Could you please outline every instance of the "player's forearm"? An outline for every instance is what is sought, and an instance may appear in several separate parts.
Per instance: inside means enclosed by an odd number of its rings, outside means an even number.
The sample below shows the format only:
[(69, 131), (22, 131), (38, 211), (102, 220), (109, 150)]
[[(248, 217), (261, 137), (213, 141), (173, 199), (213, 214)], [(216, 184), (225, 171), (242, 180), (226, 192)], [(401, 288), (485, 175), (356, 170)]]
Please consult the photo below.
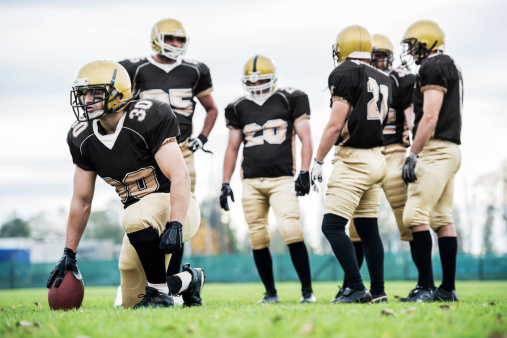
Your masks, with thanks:
[(191, 190), (191, 184), (189, 176), (187, 171), (185, 171), (185, 174), (177, 177), (173, 177), (171, 181), (170, 202), (171, 200), (171, 216), (170, 221), (177, 221), (183, 224), (189, 207)]
[(226, 151), (224, 159), (223, 172), (223, 178), (222, 183), (229, 183), (231, 179), (233, 173), (235, 169), (236, 161), (238, 153), (238, 150), (231, 149), (229, 146)]
[(304, 170), (309, 171), (312, 159), (313, 146), (312, 144), (311, 137), (302, 140), (301, 158), (302, 158), (301, 170)]
[(410, 105), (409, 107), (404, 110), (405, 120), (407, 124), (407, 126), (410, 132), (414, 131), (413, 130), (414, 122), (413, 105)]
[(71, 202), (70, 209), (67, 226), (66, 235), (66, 240), (65, 247), (69, 248), (76, 252), (78, 246), (87, 224), (91, 210), (91, 202), (84, 201), (79, 199), (73, 198)]
[(322, 162), (335, 143), (339, 136), (341, 130), (341, 126), (337, 125), (332, 125), (328, 124), (325, 129), (322, 136), (315, 158), (317, 161)]
[(436, 126), (437, 120), (433, 118), (425, 118), (424, 115), (418, 126), (416, 135), (413, 144), (410, 151), (416, 154), (419, 154), (420, 152), (433, 135)]
[(214, 106), (208, 110), (205, 118), (203, 127), (201, 132), (202, 136), (203, 134), (207, 139), (215, 123), (218, 113), (218, 109)]

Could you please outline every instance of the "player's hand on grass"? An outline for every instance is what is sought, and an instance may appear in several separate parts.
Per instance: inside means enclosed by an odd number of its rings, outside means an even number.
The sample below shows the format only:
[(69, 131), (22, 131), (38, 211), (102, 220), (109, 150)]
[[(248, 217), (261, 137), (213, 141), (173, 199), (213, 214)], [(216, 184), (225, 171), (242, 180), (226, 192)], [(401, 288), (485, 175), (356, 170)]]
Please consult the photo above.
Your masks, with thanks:
[(177, 221), (173, 221), (166, 224), (166, 228), (162, 234), (160, 240), (159, 247), (160, 251), (166, 254), (171, 254), (174, 252), (181, 250), (183, 242), (182, 239), (183, 235), (182, 234), (182, 224)]
[(82, 277), (77, 265), (76, 257), (76, 253), (69, 248), (65, 248), (62, 256), (57, 264), (50, 274), (46, 283), (46, 287), (50, 288), (54, 280), (54, 287), (59, 287), (67, 271), (71, 271), (76, 279), (81, 282)]

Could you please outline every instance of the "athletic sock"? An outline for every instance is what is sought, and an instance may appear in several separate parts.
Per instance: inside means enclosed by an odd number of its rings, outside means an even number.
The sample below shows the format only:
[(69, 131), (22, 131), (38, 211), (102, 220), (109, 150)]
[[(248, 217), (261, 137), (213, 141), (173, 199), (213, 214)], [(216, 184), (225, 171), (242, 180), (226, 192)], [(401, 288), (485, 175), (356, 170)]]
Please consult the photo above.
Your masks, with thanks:
[(159, 250), (159, 243), (160, 241), (158, 232), (154, 228), (151, 227), (127, 234), (130, 242), (136, 251), (145, 272), (148, 282), (155, 284), (166, 283), (165, 254)]
[(366, 261), (371, 281), (371, 286), (370, 290), (372, 294), (377, 295), (381, 294), (385, 291), (384, 286), (384, 248), (380, 237), (377, 218), (355, 218), (354, 223), (358, 234), (361, 239), (364, 252), (364, 256)]
[[(356, 257), (358, 264), (359, 269), (361, 268), (364, 260), (364, 253), (363, 246), (362, 242), (358, 241), (360, 242), (352, 242), (354, 246)], [(348, 286), (347, 276), (345, 274), (344, 277), (342, 288), (341, 286), (342, 289), (346, 289)]]
[(265, 287), (267, 292), (272, 292), (276, 293), (276, 289), (275, 287), (272, 263), (272, 258), (268, 247), (260, 250), (253, 250), (253, 255), (255, 263), (261, 279)]
[(310, 267), (308, 252), (306, 247), (304, 241), (293, 243), (288, 245), (291, 257), (291, 259), (302, 285), (302, 291), (312, 292), (311, 272)]
[[(411, 256), (415, 266), (418, 270), (418, 266), (416, 256), (416, 254), (415, 247), (413, 239), (412, 241), (409, 241)], [(421, 285), (421, 280), (419, 272), (418, 274), (418, 278), (417, 285)]]
[(180, 294), (187, 290), (192, 280), (192, 275), (189, 271), (185, 271), (180, 273), (179, 273), (172, 276), (168, 276), (167, 279), (167, 284), (171, 295)]
[(442, 237), (438, 239), (440, 256), (443, 274), (442, 278), (442, 282), (441, 286), (444, 290), (449, 291), (455, 290), (456, 259), (457, 255), (458, 248), (457, 237)]
[(167, 276), (171, 276), (180, 272), (181, 270), (182, 261), (184, 249), (184, 242), (180, 250), (175, 252), (171, 255), (171, 257), (167, 270)]
[(158, 284), (150, 283), (148, 281), (148, 286), (149, 286), (156, 289), (161, 293), (169, 294), (169, 289), (167, 283), (162, 283)]
[(323, 219), (322, 228), (323, 233), (329, 241), (334, 253), (343, 269), (347, 277), (348, 287), (354, 290), (361, 291), (365, 289), (360, 273), (352, 242), (345, 232), (346, 219), (340, 216), (328, 213), (324, 215)]
[(431, 259), (432, 245), (432, 240), (431, 235), (429, 230), (425, 230), (427, 231), (413, 232), (413, 238), (415, 255), (417, 258), (417, 266), (419, 274), (419, 285), (427, 289), (432, 287), (431, 276), (432, 278), (432, 263)]

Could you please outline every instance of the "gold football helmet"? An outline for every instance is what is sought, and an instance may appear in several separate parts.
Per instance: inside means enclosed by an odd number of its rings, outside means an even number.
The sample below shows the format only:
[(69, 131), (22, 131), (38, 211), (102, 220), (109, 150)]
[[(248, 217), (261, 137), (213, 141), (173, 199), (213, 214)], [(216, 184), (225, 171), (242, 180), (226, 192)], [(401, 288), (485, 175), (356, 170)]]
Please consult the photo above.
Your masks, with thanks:
[(352, 25), (341, 30), (336, 39), (336, 44), (332, 46), (333, 59), (339, 63), (343, 62), (346, 58), (370, 59), (372, 50), (372, 39), (370, 34), (366, 28), (358, 25)]
[[(189, 39), (186, 34), (183, 26), (180, 21), (173, 19), (164, 19), (159, 21), (153, 26), (151, 34), (152, 47), (155, 52), (164, 56), (170, 59), (175, 60), (186, 53), (188, 45)], [(180, 48), (165, 43), (165, 36), (172, 36), (182, 42), (182, 47)]]
[[(384, 66), (382, 70), (387, 70), (391, 68), (393, 62), (394, 56), (394, 47), (391, 41), (387, 36), (380, 34), (374, 34), (372, 37), (373, 45), (372, 52), (378, 52), (387, 54), (384, 60)], [(377, 66), (380, 60), (379, 58), (371, 58), (371, 64), (378, 68)]]
[[(102, 117), (104, 114), (116, 112), (126, 107), (131, 99), (131, 83), (128, 73), (122, 65), (113, 61), (98, 60), (87, 64), (80, 69), (71, 91), (71, 105), (78, 121), (88, 121)], [(84, 97), (87, 91), (93, 91), (93, 97), (102, 96), (101, 100), (86, 104)], [(88, 112), (88, 106), (104, 101), (104, 110)], [(101, 90), (101, 94), (94, 95), (97, 90)]]
[(277, 79), (276, 74), (276, 70), (274, 62), (268, 57), (260, 55), (256, 55), (248, 60), (245, 65), (242, 80), (245, 92), (249, 95), (256, 99), (263, 98), (273, 93), (275, 89)]
[(405, 46), (404, 49), (404, 54), (412, 54), (415, 58), (416, 64), (420, 64), (430, 53), (436, 50), (440, 51), (444, 51), (445, 47), (445, 36), (441, 27), (435, 22), (427, 20), (421, 20), (411, 25), (407, 30), (402, 41)]

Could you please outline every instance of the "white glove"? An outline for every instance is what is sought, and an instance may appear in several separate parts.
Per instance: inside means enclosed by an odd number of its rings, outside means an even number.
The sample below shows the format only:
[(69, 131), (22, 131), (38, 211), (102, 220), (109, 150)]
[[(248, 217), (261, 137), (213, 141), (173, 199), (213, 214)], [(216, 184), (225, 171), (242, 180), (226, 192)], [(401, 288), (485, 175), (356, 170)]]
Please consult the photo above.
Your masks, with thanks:
[(201, 134), (197, 136), (199, 137), (194, 138), (190, 138), (188, 148), (193, 152), (197, 151), (199, 149), (203, 149), (203, 145), (207, 142), (207, 138), (203, 135)]
[(313, 190), (317, 192), (319, 192), (318, 186), (317, 185), (315, 181), (322, 182), (322, 166), (325, 162), (320, 162), (315, 159), (314, 158), (314, 163), (311, 172), (311, 185), (313, 186)]

